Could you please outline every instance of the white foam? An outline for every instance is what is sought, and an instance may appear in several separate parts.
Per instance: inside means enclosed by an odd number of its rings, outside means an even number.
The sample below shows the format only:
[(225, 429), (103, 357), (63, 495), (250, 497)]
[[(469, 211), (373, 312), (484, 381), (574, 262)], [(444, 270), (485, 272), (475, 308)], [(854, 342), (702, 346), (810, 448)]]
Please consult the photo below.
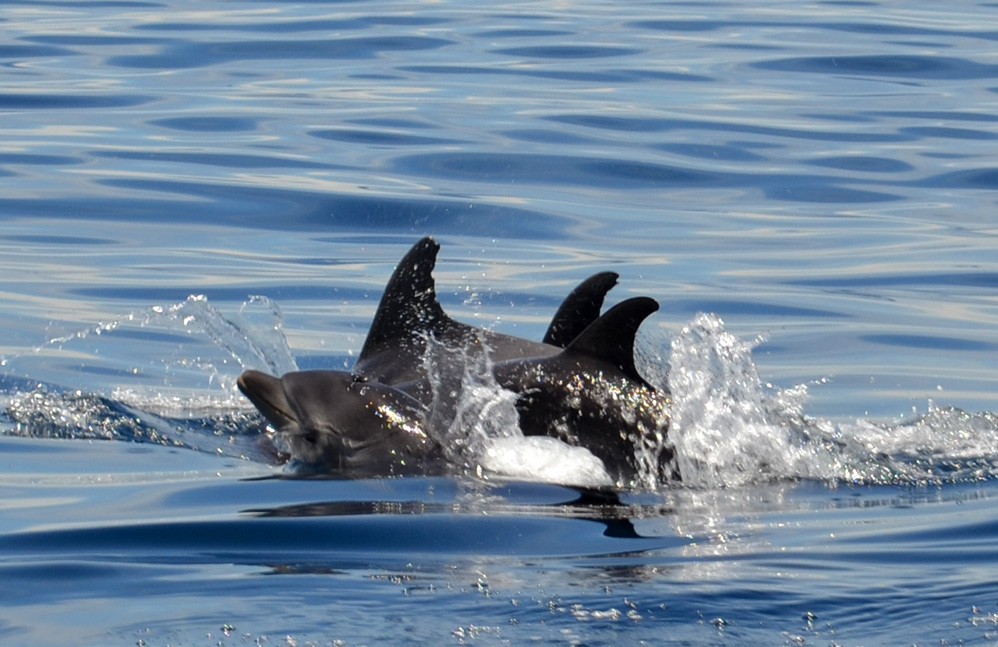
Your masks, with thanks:
[(425, 363), (436, 398), (451, 399), (443, 390), (454, 389), (454, 404), (439, 414), (451, 419), (442, 439), (445, 450), (450, 452), (453, 461), (464, 465), (476, 475), (492, 474), (531, 481), (593, 487), (613, 483), (601, 460), (584, 448), (571, 446), (553, 437), (541, 436), (524, 437), (519, 427), (519, 417), (515, 406), (517, 395), (500, 387), (492, 374), (493, 365), (488, 355), (474, 350), (465, 352), (462, 361), (464, 372), (459, 383), (442, 375), (442, 368), (433, 363), (432, 340)]
[(673, 421), (669, 436), (676, 448), (678, 465), (685, 483), (702, 486), (733, 485), (784, 478), (832, 478), (828, 471), (833, 463), (821, 444), (809, 442), (801, 433), (809, 424), (801, 412), (806, 390), (803, 386), (784, 392), (762, 384), (751, 356), (752, 346), (726, 331), (720, 318), (715, 315), (700, 313), (672, 341), (670, 385), (674, 401)]
[(544, 436), (525, 437), (521, 436), (489, 439), (479, 457), (481, 466), (484, 470), (512, 478), (588, 487), (611, 485), (613, 481), (600, 460), (584, 448), (571, 446), (555, 438)]

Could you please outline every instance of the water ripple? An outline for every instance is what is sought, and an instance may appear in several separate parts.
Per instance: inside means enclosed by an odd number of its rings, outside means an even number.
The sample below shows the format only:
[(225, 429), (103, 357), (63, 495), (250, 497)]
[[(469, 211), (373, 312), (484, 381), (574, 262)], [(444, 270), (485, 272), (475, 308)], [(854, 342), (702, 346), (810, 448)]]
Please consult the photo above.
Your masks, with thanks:
[(844, 56), (810, 57), (795, 57), (750, 63), (752, 67), (765, 70), (830, 74), (851, 74), (931, 80), (961, 80), (994, 78), (998, 72), (998, 66), (984, 64), (958, 58), (933, 56), (899, 55), (848, 55)]
[[(288, 169), (329, 169), (346, 168), (342, 166), (275, 155), (228, 154), (219, 152), (181, 152), (159, 151), (151, 152), (115, 150), (88, 151), (89, 157), (122, 160), (131, 160), (182, 165), (202, 165), (233, 169), (281, 168)], [(0, 156), (1, 163), (6, 156)]]
[(149, 120), (148, 124), (166, 128), (194, 132), (227, 132), (254, 131), (258, 126), (258, 119), (239, 117), (198, 116), (187, 116)]
[(394, 132), (343, 128), (343, 129), (316, 130), (308, 133), (313, 136), (325, 139), (361, 144), (378, 145), (393, 147), (402, 146), (419, 146), (449, 144), (459, 144), (459, 140), (413, 135), (402, 132)]
[(365, 30), (380, 25), (415, 26), (428, 26), (446, 24), (448, 20), (440, 17), (411, 15), (384, 16), (372, 15), (338, 19), (327, 18), (306, 20), (279, 19), (260, 22), (253, 21), (229, 22), (213, 21), (209, 23), (193, 21), (187, 22), (178, 22), (162, 21), (136, 24), (132, 28), (138, 30), (178, 32), (212, 31), (264, 32), (270, 34), (293, 34), (307, 32), (329, 32)]
[(505, 75), (517, 77), (539, 78), (575, 82), (610, 83), (636, 83), (646, 81), (680, 81), (687, 82), (710, 81), (710, 77), (675, 72), (635, 69), (614, 69), (582, 71), (578, 70), (522, 68), (518, 67), (498, 67), (452, 64), (442, 65), (404, 65), (397, 67), (399, 71), (413, 73), (437, 75), (467, 75), (475, 77), (486, 75)]
[(838, 156), (812, 160), (805, 163), (814, 165), (864, 173), (899, 173), (914, 170), (914, 166), (906, 162), (894, 159), (870, 156)]
[(822, 129), (784, 128), (747, 123), (693, 120), (689, 119), (670, 119), (659, 117), (640, 117), (575, 114), (549, 116), (547, 119), (560, 123), (597, 129), (621, 132), (665, 132), (677, 130), (701, 130), (713, 132), (733, 132), (808, 140), (865, 143), (877, 143), (911, 141), (912, 137), (882, 132), (853, 132), (831, 131)]
[(6, 60), (11, 59), (20, 61), (26, 59), (44, 57), (60, 57), (73, 55), (75, 52), (65, 48), (52, 46), (34, 45), (0, 45), (0, 59)]
[[(500, 205), (476, 205), (466, 201), (441, 198), (430, 200), (396, 199), (373, 195), (367, 196), (206, 184), (155, 179), (107, 179), (100, 182), (106, 186), (137, 190), (142, 192), (176, 194), (193, 199), (197, 208), (178, 211), (177, 201), (145, 199), (139, 209), (133, 200), (103, 200), (97, 204), (57, 199), (38, 199), (31, 201), (31, 210), (36, 216), (65, 217), (67, 213), (90, 217), (94, 209), (100, 209), (101, 218), (135, 221), (201, 222), (210, 204), (213, 221), (231, 226), (259, 228), (274, 230), (324, 231), (334, 227), (342, 231), (388, 230), (409, 232), (414, 227), (445, 231), (452, 229), (484, 236), (531, 237), (550, 238), (562, 230), (562, 220), (556, 216)], [(21, 200), (0, 198), (0, 204), (12, 210), (27, 204)]]
[(609, 181), (616, 185), (653, 183), (659, 185), (731, 184), (734, 176), (716, 172), (697, 171), (674, 166), (625, 160), (534, 154), (508, 154), (502, 155), (463, 153), (432, 153), (395, 158), (396, 169), (406, 172), (472, 179), (479, 182), (501, 183), (514, 182), (549, 184), (591, 185), (595, 182)]
[(9, 110), (63, 110), (67, 109), (78, 110), (95, 110), (117, 108), (132, 107), (155, 102), (157, 97), (149, 95), (110, 94), (60, 94), (44, 92), (21, 93), (17, 92), (5, 92), (0, 95), (0, 109)]
[(616, 56), (625, 56), (639, 53), (642, 51), (633, 48), (587, 45), (537, 45), (507, 48), (491, 50), (495, 53), (512, 56), (531, 58), (570, 59), (578, 59), (601, 58)]
[(901, 195), (839, 186), (840, 179), (813, 175), (802, 176), (782, 174), (776, 175), (749, 174), (706, 170), (636, 160), (531, 154), (508, 154), (500, 155), (461, 153), (434, 153), (397, 157), (394, 162), (397, 171), (413, 174), (440, 175), (471, 180), (480, 183), (506, 183), (581, 186), (611, 186), (616, 188), (715, 187), (754, 187), (762, 190), (771, 199), (818, 203), (875, 202), (901, 199)]
[(381, 52), (398, 52), (428, 50), (451, 45), (452, 41), (439, 38), (420, 36), (369, 37), (282, 41), (232, 41), (208, 43), (198, 41), (172, 42), (155, 54), (116, 55), (108, 58), (107, 65), (138, 69), (186, 69), (219, 64), (253, 60), (325, 60), (373, 58)]

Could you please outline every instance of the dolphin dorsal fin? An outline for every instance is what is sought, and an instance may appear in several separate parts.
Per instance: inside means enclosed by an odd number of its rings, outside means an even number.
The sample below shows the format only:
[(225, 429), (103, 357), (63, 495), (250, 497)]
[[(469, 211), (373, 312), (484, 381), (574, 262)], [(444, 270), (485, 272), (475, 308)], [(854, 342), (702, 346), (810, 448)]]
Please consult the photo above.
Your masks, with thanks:
[(635, 297), (617, 304), (590, 324), (563, 352), (570, 355), (581, 355), (598, 359), (607, 362), (620, 369), (626, 377), (647, 387), (652, 388), (639, 374), (634, 363), (634, 344), (637, 331), (643, 321), (651, 314), (658, 310), (659, 306), (655, 300), (647, 297)]
[(543, 343), (565, 348), (594, 321), (598, 318), (607, 292), (616, 285), (619, 275), (613, 272), (601, 272), (590, 277), (577, 286), (564, 300), (554, 316), (543, 339)]
[(410, 339), (415, 333), (432, 331), (449, 320), (437, 299), (432, 273), (440, 245), (430, 237), (425, 237), (414, 245), (398, 264), (387, 284), (360, 356), (362, 360), (387, 342)]

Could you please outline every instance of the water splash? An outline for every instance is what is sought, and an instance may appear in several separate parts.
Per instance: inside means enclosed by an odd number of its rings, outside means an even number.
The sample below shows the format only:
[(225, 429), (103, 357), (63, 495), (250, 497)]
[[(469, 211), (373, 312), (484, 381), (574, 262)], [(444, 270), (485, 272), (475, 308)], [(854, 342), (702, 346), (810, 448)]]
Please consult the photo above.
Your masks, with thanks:
[[(2, 364), (9, 373), (34, 359), (41, 363), (40, 373), (46, 373), (44, 358), (58, 355), (103, 357), (114, 343), (132, 343), (137, 336), (153, 348), (160, 335), (176, 350), (178, 334), (190, 339), (185, 356), (162, 355), (157, 376), (150, 370), (104, 368), (106, 375), (146, 379), (147, 384), (110, 387), (110, 398), (80, 389), (66, 389), (50, 384), (5, 375), (5, 381), (11, 385), (0, 398), (7, 425), (5, 431), (14, 435), (72, 439), (120, 440), (185, 447), (207, 452), (274, 463), (276, 459), (267, 443), (259, 418), (235, 389), (235, 379), (246, 367), (283, 372), (297, 368), (282, 331), (283, 319), (279, 308), (267, 298), (253, 297), (233, 316), (226, 316), (201, 296), (192, 296), (180, 303), (129, 313), (121, 318), (51, 338), (31, 351), (5, 358)], [(82, 345), (97, 343), (96, 350), (81, 350)]]
[(831, 483), (916, 484), (998, 478), (998, 417), (990, 413), (970, 414), (955, 408), (940, 408), (931, 403), (927, 413), (915, 419), (880, 422), (864, 420), (841, 424), (804, 415), (807, 385), (780, 390), (761, 381), (751, 355), (752, 345), (726, 331), (719, 316), (700, 314), (673, 339), (669, 380), (675, 404), (670, 438), (676, 447), (678, 464), (685, 484), (703, 487), (735, 486), (781, 480), (814, 479)]
[[(283, 315), (278, 305), (268, 298), (255, 295), (242, 304), (236, 316), (226, 316), (211, 304), (204, 295), (192, 295), (184, 301), (167, 308), (155, 307), (143, 322), (144, 327), (161, 320), (180, 322), (185, 329), (207, 336), (215, 346), (225, 351), (237, 361), (241, 370), (255, 369), (278, 374), (297, 370), (297, 364), (283, 333)], [(231, 390), (234, 385), (231, 373), (221, 374), (213, 370), (213, 377), (219, 380), (223, 387)], [(254, 323), (261, 318), (263, 323)]]
[(861, 420), (849, 425), (842, 425), (842, 434), (848, 441), (847, 446), (863, 458), (850, 480), (859, 482), (890, 483), (913, 483), (973, 482), (998, 478), (998, 416), (990, 412), (969, 413), (954, 407), (942, 407), (929, 400), (927, 411), (913, 419), (880, 423)]
[(751, 356), (751, 346), (725, 330), (720, 317), (701, 313), (676, 336), (672, 343), (669, 382), (674, 401), (673, 420), (669, 435), (676, 448), (678, 467), (685, 482), (701, 486), (737, 485), (755, 481), (789, 477), (825, 477), (823, 466), (829, 459), (801, 433), (806, 424), (801, 408), (807, 391), (804, 387), (783, 391), (763, 386)]
[[(158, 399), (165, 405), (176, 407), (181, 398), (197, 407), (205, 401), (204, 386), (222, 393), (223, 403), (232, 407), (236, 397), (235, 379), (242, 370), (253, 368), (279, 374), (298, 369), (283, 333), (283, 317), (278, 306), (266, 297), (252, 297), (241, 306), (237, 314), (227, 316), (200, 295), (193, 295), (179, 303), (132, 312), (110, 322), (103, 322), (66, 334), (54, 336), (31, 350), (4, 357), (0, 362), (8, 377), (19, 371), (41, 382), (62, 383), (72, 380), (77, 387), (82, 379), (96, 375), (117, 377), (120, 383), (111, 385), (116, 397), (130, 398), (143, 397)], [(151, 384), (161, 397), (140, 390), (141, 396), (131, 392), (144, 382)], [(72, 373), (68, 376), (58, 374), (64, 363)], [(77, 358), (75, 366), (67, 358)], [(180, 394), (168, 395), (175, 388)], [(136, 350), (143, 353), (135, 358)]]
[(14, 393), (9, 396), (4, 412), (10, 423), (8, 434), (38, 438), (117, 440), (186, 448), (207, 453), (274, 464), (277, 460), (269, 445), (268, 439), (255, 415), (232, 411), (199, 417), (172, 418), (126, 404), (118, 400), (80, 392), (53, 392), (41, 386), (31, 391)]
[(454, 349), (436, 338), (426, 337), (422, 360), (423, 370), (426, 375), (433, 405), (428, 416), (429, 426), (443, 430), (440, 438), (452, 461), (470, 463), (480, 451), (483, 440), (492, 435), (506, 433), (507, 428), (515, 425), (517, 420), (515, 409), (508, 403), (490, 371), (491, 361), (483, 347), (467, 346)]
[(478, 458), (479, 464), (483, 470), (509, 478), (586, 487), (598, 487), (612, 485), (613, 481), (600, 460), (586, 449), (569, 445), (555, 438), (544, 436), (518, 436), (491, 438)]
[[(430, 415), (430, 426), (444, 429), (442, 443), (452, 464), (460, 466), (464, 473), (482, 478), (493, 476), (592, 487), (610, 485), (612, 481), (602, 462), (586, 449), (572, 446), (552, 437), (525, 437), (520, 428), (515, 394), (500, 387), (492, 372), (493, 365), (488, 349), (481, 346), (467, 347), (455, 350), (442, 347), (439, 341), (428, 339), (423, 361), (436, 405)], [(460, 372), (448, 370), (460, 365)]]
[[(991, 413), (970, 413), (929, 403), (927, 412), (911, 420), (838, 422), (808, 417), (804, 412), (808, 391), (806, 384), (783, 390), (762, 382), (752, 358), (753, 345), (726, 331), (720, 317), (700, 313), (669, 342), (641, 339), (636, 352), (640, 372), (654, 385), (668, 384), (673, 401), (667, 441), (675, 447), (677, 467), (686, 487), (713, 488), (807, 479), (831, 483), (909, 484), (973, 481), (998, 478), (998, 416)], [(107, 344), (127, 329), (162, 329), (198, 340), (215, 352), (215, 358), (184, 346), (188, 355), (162, 361), (161, 374), (150, 388), (122, 387), (110, 389), (110, 397), (52, 387), (7, 375), (4, 379), (7, 433), (44, 437), (112, 439), (175, 445), (274, 463), (278, 459), (256, 440), (268, 438), (259, 419), (234, 389), (235, 378), (247, 367), (279, 374), (297, 369), (284, 335), (282, 311), (267, 298), (252, 298), (233, 316), (226, 316), (198, 295), (177, 304), (153, 308), (50, 340), (33, 351), (35, 355), (78, 352), (73, 346), (85, 340)], [(464, 474), (486, 478), (496, 475), (530, 480), (592, 486), (610, 483), (602, 463), (587, 451), (548, 437), (524, 437), (519, 428), (514, 394), (501, 389), (493, 377), (488, 353), (480, 349), (459, 354), (435, 352), (430, 340), (424, 362), (436, 406), (429, 416), (441, 425), (450, 461)], [(184, 388), (175, 383), (182, 370), (202, 376), (214, 389)], [(650, 490), (669, 485), (644, 478), (637, 486)], [(9, 372), (16, 363), (16, 355), (3, 362)], [(162, 343), (177, 345), (172, 336)]]

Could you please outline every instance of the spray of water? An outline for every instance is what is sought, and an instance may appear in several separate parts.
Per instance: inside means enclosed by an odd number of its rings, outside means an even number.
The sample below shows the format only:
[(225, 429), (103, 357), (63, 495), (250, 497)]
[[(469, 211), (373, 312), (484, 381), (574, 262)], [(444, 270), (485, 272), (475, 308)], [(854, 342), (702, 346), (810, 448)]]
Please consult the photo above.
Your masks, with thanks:
[(762, 384), (751, 356), (751, 345), (725, 331), (721, 319), (713, 315), (700, 314), (673, 339), (669, 382), (675, 404), (670, 437), (676, 448), (679, 468), (685, 482), (701, 486), (733, 485), (776, 478), (821, 476), (829, 458), (801, 432), (805, 420), (801, 410), (806, 390), (802, 387), (786, 391), (768, 388)]
[(673, 338), (669, 381), (675, 404), (670, 437), (675, 444), (685, 484), (707, 487), (732, 486), (780, 480), (813, 479), (833, 483), (906, 484), (998, 478), (998, 419), (991, 413), (969, 414), (958, 409), (930, 406), (927, 413), (913, 420), (882, 422), (865, 420), (837, 423), (804, 415), (807, 392), (805, 384), (784, 391), (761, 382), (751, 355), (751, 346), (725, 330), (720, 317), (700, 313)]
[(488, 348), (477, 345), (455, 349), (442, 346), (440, 341), (428, 339), (424, 362), (435, 405), (430, 414), (430, 427), (443, 430), (441, 440), (451, 464), (460, 465), (464, 473), (480, 477), (499, 476), (592, 487), (606, 485), (612, 482), (601, 461), (585, 449), (571, 446), (555, 438), (543, 436), (525, 437), (519, 428), (519, 415), (516, 409), (516, 394), (501, 388), (494, 377)]
[[(998, 477), (998, 417), (990, 413), (971, 413), (930, 404), (926, 413), (912, 420), (879, 422), (864, 419), (840, 423), (805, 416), (807, 386), (778, 389), (760, 380), (748, 343), (727, 332), (718, 316), (699, 314), (672, 338), (666, 359), (664, 342), (639, 343), (637, 362), (644, 377), (672, 392), (671, 410), (650, 439), (659, 441), (651, 448), (636, 442), (636, 451), (656, 456), (666, 442), (674, 446), (676, 466), (685, 486), (707, 489), (803, 479), (840, 483), (916, 483), (992, 479)], [(33, 353), (72, 352), (73, 345), (98, 338), (106, 344), (125, 327), (161, 327), (197, 338), (229, 358), (228, 362), (195, 356), (184, 358), (185, 367), (208, 375), (221, 392), (211, 395), (202, 390), (183, 394), (160, 390), (117, 389), (109, 397), (43, 386), (9, 375), (17, 356), (3, 359), (7, 432), (42, 437), (119, 439), (182, 445), (214, 452), (252, 455), (237, 439), (261, 434), (261, 424), (231, 386), (244, 368), (258, 368), (278, 375), (297, 368), (283, 335), (280, 308), (265, 298), (252, 299), (232, 318), (222, 314), (202, 297), (192, 297), (180, 303), (154, 308), (50, 340)], [(494, 475), (579, 485), (604, 485), (611, 482), (601, 462), (589, 452), (548, 437), (524, 437), (519, 428), (514, 395), (500, 388), (493, 377), (489, 355), (480, 348), (444, 352), (428, 340), (425, 367), (435, 404), (430, 414), (432, 424), (439, 424), (450, 461), (463, 473), (487, 478)], [(636, 485), (644, 490), (671, 486), (651, 469)], [(164, 365), (164, 384), (172, 367)]]
[[(3, 379), (12, 386), (0, 393), (7, 433), (35, 437), (117, 440), (184, 446), (216, 454), (242, 456), (273, 463), (273, 457), (255, 443), (262, 430), (256, 417), (235, 389), (235, 379), (243, 368), (252, 367), (279, 372), (295, 369), (294, 359), (281, 331), (283, 319), (278, 307), (267, 298), (255, 297), (244, 303), (237, 315), (228, 318), (201, 296), (192, 296), (182, 302), (131, 313), (115, 320), (54, 337), (30, 351), (5, 358), (0, 363), (9, 372)], [(77, 348), (97, 341), (106, 346), (133, 338), (165, 333), (173, 340), (177, 334), (191, 338), (212, 353), (162, 359), (158, 386), (144, 388), (128, 385), (112, 387), (110, 397), (77, 389), (67, 390), (51, 384), (12, 377), (10, 373), (18, 368), (20, 359), (29, 360), (63, 353), (84, 355)], [(180, 379), (187, 387), (173, 385), (180, 373), (196, 375), (197, 381)], [(110, 375), (129, 375), (129, 371), (115, 370)], [(203, 388), (205, 382), (216, 387), (208, 392)]]

